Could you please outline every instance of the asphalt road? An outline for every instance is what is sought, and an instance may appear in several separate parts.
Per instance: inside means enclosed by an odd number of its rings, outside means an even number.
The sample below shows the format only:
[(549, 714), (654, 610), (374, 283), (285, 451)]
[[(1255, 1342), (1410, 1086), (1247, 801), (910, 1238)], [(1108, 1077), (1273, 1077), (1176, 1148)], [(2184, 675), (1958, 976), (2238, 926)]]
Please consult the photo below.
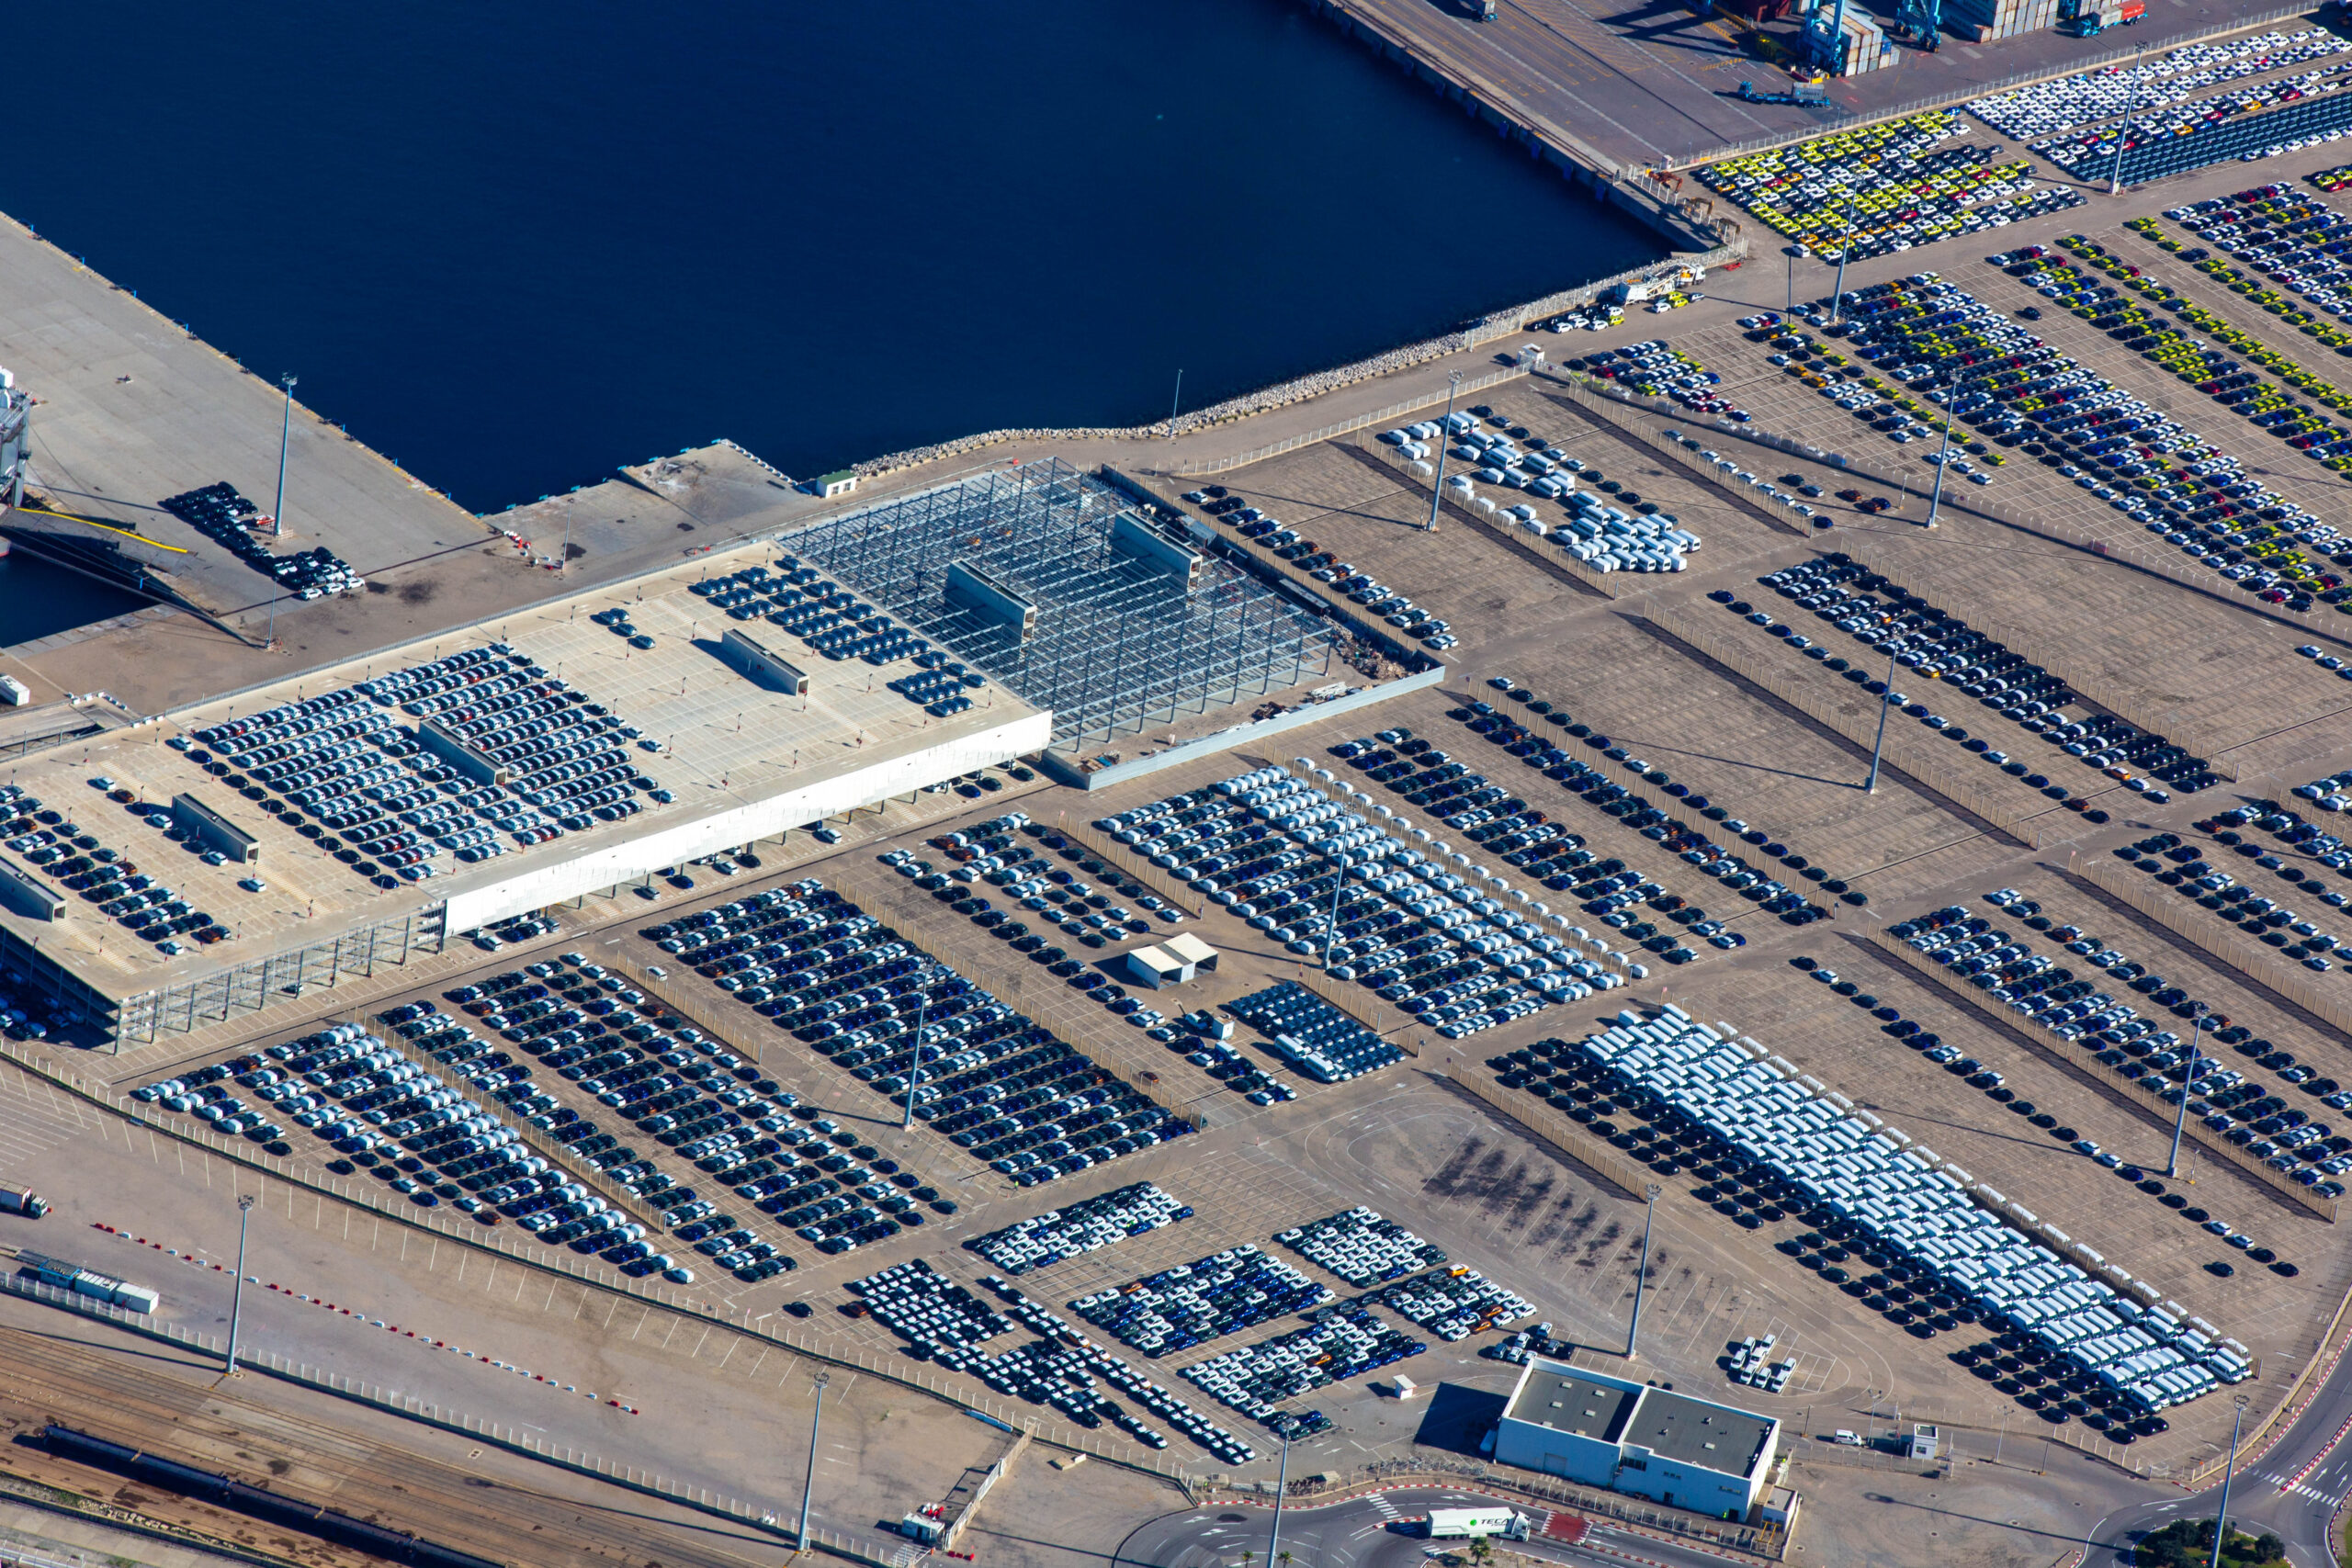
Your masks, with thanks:
[[(2301, 1417), (2272, 1445), (2245, 1456), (2231, 1489), (2229, 1514), (2234, 1528), (2253, 1535), (2274, 1530), (2286, 1542), (2291, 1568), (2336, 1568), (2328, 1542), (2330, 1521), (2352, 1486), (2352, 1360), (2339, 1360)], [(1436, 1549), (1413, 1525), (1435, 1507), (1492, 1505), (1496, 1497), (1471, 1490), (1412, 1487), (1320, 1506), (1284, 1508), (1280, 1548), (1307, 1568), (1418, 1568)], [(1264, 1563), (1273, 1522), (1271, 1506), (1236, 1505), (1170, 1514), (1135, 1529), (1119, 1550), (1113, 1568), (1231, 1568)], [(2084, 1513), (2098, 1508), (2069, 1568), (2100, 1568), (2126, 1564), (2135, 1537), (2178, 1518), (2211, 1517), (2220, 1502), (2220, 1481), (2193, 1495), (2087, 1465), (2075, 1474), (2091, 1477)], [(1593, 1520), (1579, 1541), (1545, 1539), (1544, 1511), (1529, 1507), (1536, 1539), (1510, 1549), (1565, 1564), (1623, 1563), (1629, 1556), (1683, 1568), (1711, 1568), (1736, 1558)]]
[[(1285, 1506), (1278, 1549), (1312, 1568), (1419, 1568), (1426, 1558), (1458, 1551), (1464, 1542), (1430, 1542), (1416, 1524), (1433, 1508), (1496, 1506), (1496, 1495), (1459, 1489), (1406, 1488), (1317, 1506)], [(1214, 1506), (1161, 1517), (1139, 1528), (1121, 1545), (1112, 1568), (1233, 1568), (1247, 1562), (1264, 1563), (1274, 1521), (1272, 1505)], [(1534, 1539), (1510, 1544), (1510, 1551), (1565, 1564), (1621, 1564), (1631, 1555), (1679, 1568), (1718, 1568), (1728, 1557), (1594, 1522), (1576, 1543), (1544, 1538), (1545, 1510), (1520, 1506), (1530, 1516)]]
[[(2339, 1360), (2301, 1416), (2278, 1441), (2243, 1461), (2230, 1491), (2229, 1516), (2234, 1529), (2254, 1534), (2273, 1530), (2286, 1542), (2292, 1568), (2334, 1568), (2336, 1561), (2328, 1543), (2330, 1521), (2352, 1485), (2352, 1361)], [(2151, 1530), (2177, 1518), (2211, 1517), (2220, 1504), (2219, 1481), (2199, 1494), (2117, 1502), (2087, 1534), (2087, 1564), (2115, 1563), (2137, 1532)]]

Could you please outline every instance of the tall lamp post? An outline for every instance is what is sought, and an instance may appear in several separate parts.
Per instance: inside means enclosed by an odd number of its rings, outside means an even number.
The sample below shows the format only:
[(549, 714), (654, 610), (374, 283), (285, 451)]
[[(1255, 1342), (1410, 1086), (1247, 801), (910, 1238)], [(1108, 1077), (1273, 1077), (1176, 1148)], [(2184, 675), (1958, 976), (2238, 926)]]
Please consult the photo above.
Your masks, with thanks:
[(288, 446), (290, 438), (290, 415), (292, 393), (298, 379), (291, 372), (281, 376), (285, 395), (281, 429), (281, 447), (275, 507), (273, 513), (273, 536), (283, 536), (283, 511)]
[(1896, 666), (1896, 655), (1890, 650), (1884, 690), (1882, 694), (1882, 705), (1869, 776), (1866, 782), (1866, 792), (1874, 795), (1877, 791), (1882, 761), (1883, 739), (1893, 696), (1893, 682)]
[(1291, 1440), (1288, 1434), (1284, 1434), (1278, 1473), (1278, 1483), (1266, 1568), (1278, 1568), (1279, 1538), (1283, 1503), (1286, 1492), (1288, 1453)]
[(1340, 900), (1348, 870), (1357, 863), (1357, 856), (1351, 851), (1340, 851), (1334, 857), (1334, 886), (1328, 924), (1323, 966), (1327, 972), (1335, 964), (1340, 934), (1339, 919)]
[(1660, 1185), (1654, 1183), (1645, 1186), (1645, 1219), (1631, 1321), (1625, 1355), (1629, 1360), (1635, 1357), (1655, 1213), (1655, 1206), (1663, 1190)]
[(1840, 246), (1840, 254), (1835, 286), (1835, 298), (1833, 303), (1833, 321), (1843, 322), (1843, 283), (1852, 242), (1852, 209), (1853, 193), (1849, 186), (1842, 212), (1844, 230)]
[(2120, 175), (2124, 151), (2132, 128), (2132, 119), (2136, 107), (2140, 55), (2135, 54), (2135, 60), (2127, 92), (2127, 107), (2123, 123), (2117, 132), (2117, 147), (2110, 172), (2110, 195), (2119, 195), (2121, 188)]
[(1444, 479), (1445, 460), (1448, 451), (1448, 444), (1453, 435), (1449, 423), (1462, 378), (1460, 371), (1450, 371), (1449, 376), (1450, 388), (1446, 413), (1440, 444), (1440, 453), (1433, 483), (1432, 501), (1425, 531), (1436, 531)]
[(820, 1372), (814, 1380), (815, 1399), (812, 1418), (810, 1445), (796, 1541), (796, 1549), (806, 1551), (808, 1545), (810, 1498), (813, 1488), (813, 1475), (817, 1454), (823, 1395), (829, 1382), (829, 1373)]
[(927, 1011), (930, 988), (925, 986), (919, 1005), (918, 1016), (913, 1032), (907, 1096), (901, 1131), (911, 1131), (922, 1064), (922, 1035), (927, 1022)]
[(2165, 1170), (2166, 1179), (2177, 1179), (2178, 1159), (2188, 1106), (2199, 1075), (2199, 1043), (2205, 1021), (2203, 1015), (2199, 1015), (2193, 1024), (2189, 1056), (2182, 1084), (2182, 1091)]
[(1924, 525), (1929, 529), (1938, 527), (1937, 521), (1949, 457), (1953, 418), (1953, 403), (1956, 400), (1956, 381), (1948, 375), (1945, 384), (1945, 402), (1942, 438), (1931, 491), (1929, 512)]
[(2249, 1396), (2242, 1393), (2233, 1396), (2234, 1412), (2231, 1444), (2219, 1506), (2219, 1514), (2215, 1522), (2215, 1540), (2210, 1568), (2220, 1568), (2222, 1543), (2226, 1537), (2229, 1497), (2244, 1412), (2249, 1402)]
[(243, 1285), (245, 1278), (247, 1242), (250, 1214), (258, 1201), (254, 1194), (241, 1194), (236, 1198), (241, 1215), (236, 1274), (232, 1288), (232, 1302), (224, 1369), (224, 1373), (234, 1374), (237, 1367)]

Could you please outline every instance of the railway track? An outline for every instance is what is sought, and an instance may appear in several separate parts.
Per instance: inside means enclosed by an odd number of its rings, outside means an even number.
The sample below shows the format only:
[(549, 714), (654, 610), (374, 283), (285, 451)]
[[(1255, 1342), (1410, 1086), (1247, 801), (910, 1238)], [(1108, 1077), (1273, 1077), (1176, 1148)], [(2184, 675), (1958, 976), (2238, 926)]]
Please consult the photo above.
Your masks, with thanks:
[[(112, 1353), (58, 1335), (0, 1325), (0, 1359), (10, 1371), (0, 1385), (0, 1413), (21, 1433), (53, 1418), (180, 1461), (209, 1469), (524, 1568), (576, 1563), (662, 1563), (666, 1568), (732, 1568), (776, 1562), (788, 1553), (783, 1543), (726, 1522), (667, 1518), (660, 1504), (630, 1495), (605, 1502), (563, 1495), (500, 1474), (476, 1472), (335, 1424), (279, 1409), (214, 1384), (218, 1374), (166, 1350)], [(315, 1562), (360, 1561), (354, 1555), (288, 1540), (282, 1529), (199, 1506), (175, 1506), (141, 1485), (141, 1512), (187, 1522), (248, 1546)], [(124, 1501), (120, 1478), (45, 1458), (39, 1468), (51, 1475), (69, 1471), (83, 1492)], [(28, 1453), (8, 1461), (21, 1469), (33, 1458)]]

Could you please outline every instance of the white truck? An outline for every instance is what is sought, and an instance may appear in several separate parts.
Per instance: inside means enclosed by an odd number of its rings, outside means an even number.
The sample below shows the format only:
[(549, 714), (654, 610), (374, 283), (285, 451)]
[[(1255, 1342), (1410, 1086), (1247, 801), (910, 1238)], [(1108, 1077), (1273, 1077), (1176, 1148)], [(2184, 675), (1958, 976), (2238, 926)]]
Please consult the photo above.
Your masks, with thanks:
[(1527, 1540), (1530, 1528), (1528, 1517), (1515, 1510), (1498, 1508), (1433, 1509), (1424, 1527), (1429, 1539), (1460, 1539), (1495, 1537), (1515, 1540)]

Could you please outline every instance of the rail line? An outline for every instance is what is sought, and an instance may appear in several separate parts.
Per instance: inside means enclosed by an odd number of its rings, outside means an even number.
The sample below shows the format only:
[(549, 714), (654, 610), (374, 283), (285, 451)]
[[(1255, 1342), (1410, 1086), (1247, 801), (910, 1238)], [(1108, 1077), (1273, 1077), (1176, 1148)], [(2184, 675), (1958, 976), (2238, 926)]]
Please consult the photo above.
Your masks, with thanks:
[(389, 1527), (415, 1529), (453, 1546), (514, 1562), (662, 1562), (677, 1568), (736, 1568), (774, 1560), (775, 1541), (707, 1521), (672, 1521), (651, 1516), (640, 1498), (604, 1505), (465, 1470), (417, 1451), (246, 1399), (209, 1381), (209, 1369), (149, 1350), (143, 1367), (59, 1335), (0, 1325), (0, 1351), (10, 1370), (0, 1408), (22, 1427), (53, 1417), (126, 1443), (268, 1486), (274, 1460), (317, 1472), (328, 1484), (303, 1490), (326, 1493), (336, 1508)]

